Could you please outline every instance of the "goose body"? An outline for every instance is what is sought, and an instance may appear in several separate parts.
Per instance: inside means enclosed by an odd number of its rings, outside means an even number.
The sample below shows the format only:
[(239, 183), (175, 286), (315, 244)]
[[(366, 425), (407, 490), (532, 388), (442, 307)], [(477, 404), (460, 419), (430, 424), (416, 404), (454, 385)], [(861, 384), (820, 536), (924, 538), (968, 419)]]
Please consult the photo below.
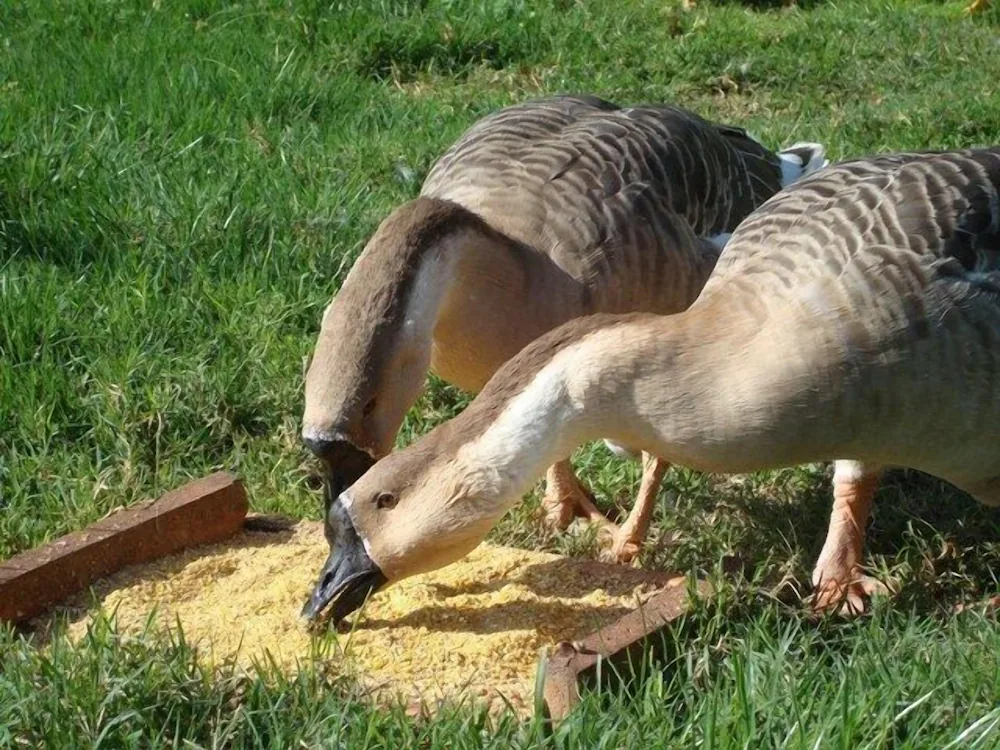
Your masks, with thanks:
[[(744, 472), (836, 458), (834, 504), (827, 540), (814, 572), (818, 606), (860, 607), (875, 583), (861, 573), (863, 535), (879, 473), (888, 465), (915, 468), (948, 481), (987, 504), (1000, 503), (1000, 150), (898, 154), (859, 160), (822, 170), (771, 198), (740, 225), (701, 296), (687, 311), (674, 315), (592, 316), (573, 321), (532, 343), (502, 367), (464, 413), (379, 463), (331, 506), (335, 525), (360, 539), (371, 576), (342, 586), (349, 593), (446, 564), (471, 550), (544, 468), (592, 438), (607, 437), (677, 463), (713, 472)], [(350, 610), (350, 596), (334, 606), (335, 617)], [(351, 578), (349, 564), (327, 582)]]
[[(821, 147), (805, 143), (776, 155), (736, 128), (712, 124), (687, 111), (668, 106), (621, 108), (595, 97), (547, 98), (503, 109), (475, 124), (433, 167), (417, 199), (398, 208), (378, 228), (326, 312), (306, 381), (303, 438), (329, 467), (328, 493), (335, 495), (391, 449), (406, 412), (418, 396), (428, 370), (465, 390), (478, 391), (504, 362), (534, 338), (575, 317), (598, 312), (679, 312), (694, 302), (715, 264), (725, 237), (748, 214), (787, 183), (825, 164)], [(552, 524), (564, 529), (575, 513), (604, 521), (564, 460), (550, 468), (545, 509)], [(636, 523), (652, 503), (666, 465), (648, 457)], [(635, 552), (626, 543), (639, 533), (635, 522), (618, 535), (620, 559)]]

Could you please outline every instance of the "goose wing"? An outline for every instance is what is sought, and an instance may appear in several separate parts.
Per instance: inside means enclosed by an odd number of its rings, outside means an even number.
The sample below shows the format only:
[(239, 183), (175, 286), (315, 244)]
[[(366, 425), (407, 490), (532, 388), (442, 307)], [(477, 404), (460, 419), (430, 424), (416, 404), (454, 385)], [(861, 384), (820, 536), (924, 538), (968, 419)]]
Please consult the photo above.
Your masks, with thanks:
[(641, 225), (658, 232), (679, 216), (697, 236), (709, 236), (731, 231), (755, 207), (781, 187), (779, 158), (737, 128), (715, 125), (681, 109), (666, 106), (625, 108), (591, 97), (555, 97), (501, 110), (473, 126), (434, 167), (423, 189), (424, 194), (455, 201), (478, 213), (499, 229), (544, 252), (576, 277), (596, 282), (618, 263), (653, 266), (657, 260), (644, 257), (669, 244), (669, 233), (636, 246), (634, 236), (619, 234), (626, 226)]
[(762, 298), (781, 297), (822, 280), (857, 290), (868, 289), (876, 299), (885, 295), (909, 296), (918, 291), (931, 296), (991, 292), (1000, 280), (1000, 196), (1000, 148), (953, 152), (906, 153), (848, 162), (823, 170), (776, 195), (745, 220), (735, 232), (702, 295), (705, 300), (731, 284), (746, 285)]

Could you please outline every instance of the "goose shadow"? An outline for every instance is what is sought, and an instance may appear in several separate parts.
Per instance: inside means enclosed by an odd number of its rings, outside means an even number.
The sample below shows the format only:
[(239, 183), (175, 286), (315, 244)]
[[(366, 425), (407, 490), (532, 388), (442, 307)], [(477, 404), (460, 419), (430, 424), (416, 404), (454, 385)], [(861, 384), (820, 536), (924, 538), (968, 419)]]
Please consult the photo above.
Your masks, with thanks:
[[(889, 566), (902, 565), (909, 570), (894, 598), (899, 605), (931, 610), (964, 591), (997, 593), (996, 570), (1000, 569), (1000, 509), (987, 507), (944, 481), (916, 471), (901, 469), (887, 472), (879, 487), (865, 535), (865, 557), (883, 558)], [(825, 476), (794, 492), (794, 501), (772, 498), (767, 492), (743, 491), (723, 501), (745, 515), (746, 524), (732, 546), (744, 572), (773, 561), (777, 550), (797, 551), (807, 569), (799, 571), (806, 581), (826, 539), (832, 505), (831, 478)]]
[(389, 619), (360, 616), (351, 629), (360, 631), (402, 627), (423, 628), (430, 632), (463, 632), (483, 635), (507, 632), (512, 630), (531, 629), (555, 637), (569, 637), (574, 634), (558, 633), (559, 624), (571, 622), (579, 626), (579, 634), (594, 632), (632, 611), (629, 607), (610, 605), (594, 607), (574, 602), (557, 602), (541, 600), (499, 602), (480, 608), (450, 605), (446, 601), (421, 607), (402, 616)]
[[(963, 545), (1000, 540), (1000, 510), (982, 505), (965, 493), (941, 480), (909, 469), (887, 472), (878, 489), (866, 533), (866, 549), (871, 553), (890, 556), (903, 551), (912, 541), (927, 542), (941, 536)], [(740, 498), (760, 535), (756, 539), (762, 544), (749, 546), (746, 552), (765, 551), (776, 537), (799, 540), (812, 552), (818, 554), (826, 535), (832, 504), (833, 491), (829, 477), (797, 496), (796, 502), (778, 501), (753, 492)]]
[[(675, 576), (661, 571), (639, 569), (574, 558), (559, 558), (527, 566), (513, 575), (498, 576), (490, 580), (472, 582), (458, 586), (432, 582), (425, 585), (439, 601), (416, 609), (402, 616), (389, 619), (359, 616), (350, 628), (365, 630), (392, 627), (422, 627), (430, 631), (446, 631), (485, 634), (525, 628), (554, 633), (553, 623), (574, 622), (586, 627), (584, 632), (592, 632), (632, 611), (633, 607), (608, 604), (595, 607), (579, 600), (599, 589), (612, 597), (626, 597), (639, 587), (659, 588)], [(461, 597), (495, 593), (512, 584), (522, 587), (541, 599), (500, 602), (477, 608), (448, 601)], [(550, 597), (558, 597), (563, 601), (552, 601)]]
[(502, 575), (483, 581), (472, 582), (458, 586), (433, 582), (426, 584), (438, 597), (447, 598), (462, 595), (478, 595), (496, 592), (511, 584), (523, 586), (536, 595), (542, 597), (581, 598), (599, 589), (614, 597), (627, 595), (636, 588), (643, 585), (662, 586), (677, 575), (665, 571), (641, 569), (600, 562), (592, 559), (560, 557), (556, 559), (527, 566), (513, 575)]

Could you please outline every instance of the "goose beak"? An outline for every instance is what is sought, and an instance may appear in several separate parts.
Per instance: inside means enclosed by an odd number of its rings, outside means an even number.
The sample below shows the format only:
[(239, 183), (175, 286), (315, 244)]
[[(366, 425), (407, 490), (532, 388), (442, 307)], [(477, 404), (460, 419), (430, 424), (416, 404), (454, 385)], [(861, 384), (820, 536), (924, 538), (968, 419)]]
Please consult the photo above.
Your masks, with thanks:
[(327, 501), (326, 533), (331, 545), (331, 552), (325, 563), (312, 593), (302, 610), (302, 616), (314, 623), (329, 609), (329, 619), (335, 626), (346, 616), (359, 608), (371, 594), (389, 582), (376, 563), (372, 560), (345, 507), (342, 496)]
[(368, 596), (386, 584), (387, 580), (380, 569), (370, 558), (359, 542), (356, 547), (339, 546), (331, 552), (321, 572), (319, 580), (302, 611), (302, 616), (313, 622), (319, 621), (324, 612), (328, 610), (328, 621), (335, 626), (345, 617), (360, 608)]

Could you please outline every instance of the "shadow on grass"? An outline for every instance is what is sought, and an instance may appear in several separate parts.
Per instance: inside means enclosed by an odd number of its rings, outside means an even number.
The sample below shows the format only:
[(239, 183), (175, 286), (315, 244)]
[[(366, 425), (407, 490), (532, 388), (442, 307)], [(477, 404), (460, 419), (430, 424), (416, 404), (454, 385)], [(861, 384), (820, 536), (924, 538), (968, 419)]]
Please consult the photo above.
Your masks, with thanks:
[[(801, 610), (743, 590), (720, 600), (699, 601), (690, 614), (649, 637), (642, 648), (605, 663), (599, 676), (592, 669), (581, 676), (581, 683), (590, 688), (583, 697), (604, 707), (649, 705), (650, 695), (644, 693), (651, 675), (661, 675), (666, 687), (655, 692), (656, 702), (674, 713), (682, 714), (700, 705), (691, 698), (701, 691), (728, 685), (738, 695), (742, 674), (759, 691), (767, 691), (766, 680), (753, 680), (753, 675), (785, 671), (789, 678), (777, 692), (783, 697), (795, 688), (797, 678), (817, 684), (838, 675), (843, 679), (854, 670), (863, 670), (859, 679), (871, 688), (898, 680), (908, 670), (897, 660), (908, 651), (906, 643), (927, 644), (929, 632), (940, 634), (941, 655), (947, 655), (947, 643), (958, 637), (941, 620), (939, 609), (928, 617), (919, 612), (901, 611), (895, 603), (881, 603), (874, 613), (859, 617), (830, 616), (808, 617)], [(752, 701), (766, 707), (767, 699)], [(975, 629), (976, 615), (968, 621)], [(876, 675), (872, 668), (885, 670)]]
[[(717, 484), (711, 479), (700, 478), (684, 486), (685, 479), (677, 479), (673, 487), (681, 499), (675, 509), (664, 508), (663, 524), (674, 527), (659, 546), (650, 546), (647, 562), (651, 567), (665, 569), (696, 567), (709, 571), (720, 564), (726, 579), (756, 580), (790, 603), (811, 592), (810, 575), (826, 538), (832, 504), (832, 489), (828, 475), (796, 473), (792, 470), (769, 481), (751, 477)], [(930, 613), (973, 598), (998, 594), (996, 570), (1000, 570), (1000, 510), (986, 507), (946, 483), (918, 472), (898, 470), (887, 473), (879, 489), (866, 535), (865, 555), (877, 577), (885, 578), (895, 590), (895, 606)], [(727, 552), (721, 560), (717, 556), (721, 548)], [(776, 590), (783, 580), (787, 586)]]
[[(669, 473), (641, 560), (645, 570), (718, 572), (724, 580), (753, 581), (787, 603), (796, 605), (811, 592), (811, 572), (825, 541), (833, 502), (829, 466), (796, 468), (734, 477), (709, 475), (677, 467)], [(941, 480), (913, 471), (888, 471), (881, 484), (866, 535), (865, 555), (874, 575), (887, 580), (898, 593), (895, 600), (900, 607), (916, 606), (925, 611), (1000, 592), (994, 571), (1000, 570), (1000, 510), (984, 506)], [(598, 547), (583, 534), (545, 534), (529, 500), (503, 520), (492, 538), (500, 543), (550, 550), (574, 557), (593, 557)], [(608, 471), (601, 462), (583, 460), (576, 461), (584, 482), (593, 488), (602, 511), (632, 507), (636, 487), (617, 470)]]
[(485, 65), (497, 70), (516, 65), (525, 57), (525, 51), (507, 44), (504, 40), (487, 38), (477, 39), (454, 39), (446, 41), (434, 39), (404, 39), (387, 38), (375, 40), (359, 62), (357, 71), (362, 75), (377, 80), (395, 79), (403, 83), (415, 80), (422, 73), (433, 71), (451, 76), (465, 72), (478, 65)]
[(811, 10), (829, 4), (829, 0), (714, 0), (714, 5), (727, 6), (739, 6), (758, 11), (769, 11), (779, 9), (785, 9), (798, 8), (804, 10)]
[(70, 220), (58, 227), (50, 227), (42, 223), (25, 222), (23, 213), (17, 210), (17, 201), (13, 195), (0, 186), (0, 261), (19, 254), (42, 262), (73, 269), (108, 260), (112, 257), (110, 247), (128, 242), (127, 232), (116, 220), (102, 213), (93, 205), (89, 209), (91, 214), (86, 222)]

